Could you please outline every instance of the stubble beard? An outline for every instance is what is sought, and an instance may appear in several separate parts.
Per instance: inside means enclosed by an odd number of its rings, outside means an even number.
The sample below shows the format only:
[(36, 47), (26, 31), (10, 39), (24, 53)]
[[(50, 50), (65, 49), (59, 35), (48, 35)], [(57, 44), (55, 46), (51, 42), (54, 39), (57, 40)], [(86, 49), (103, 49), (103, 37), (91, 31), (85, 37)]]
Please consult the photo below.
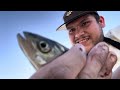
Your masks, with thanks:
[(90, 49), (90, 50), (87, 51), (87, 55), (89, 53), (92, 48), (96, 45), (101, 42), (103, 42), (104, 38), (103, 29), (101, 27), (101, 30), (99, 38), (95, 41)]

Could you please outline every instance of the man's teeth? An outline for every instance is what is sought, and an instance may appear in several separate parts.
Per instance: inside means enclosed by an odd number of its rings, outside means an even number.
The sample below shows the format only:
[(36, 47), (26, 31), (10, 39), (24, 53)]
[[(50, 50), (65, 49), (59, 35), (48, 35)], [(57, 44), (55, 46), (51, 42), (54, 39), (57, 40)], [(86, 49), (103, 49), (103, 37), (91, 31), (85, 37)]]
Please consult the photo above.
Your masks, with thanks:
[(79, 43), (79, 41), (76, 41), (76, 43)]
[(79, 42), (81, 43), (87, 41), (87, 39), (84, 39)]
[(81, 43), (85, 42), (89, 40), (90, 39), (86, 37), (86, 38), (83, 39), (79, 41), (78, 39), (76, 42), (77, 43)]

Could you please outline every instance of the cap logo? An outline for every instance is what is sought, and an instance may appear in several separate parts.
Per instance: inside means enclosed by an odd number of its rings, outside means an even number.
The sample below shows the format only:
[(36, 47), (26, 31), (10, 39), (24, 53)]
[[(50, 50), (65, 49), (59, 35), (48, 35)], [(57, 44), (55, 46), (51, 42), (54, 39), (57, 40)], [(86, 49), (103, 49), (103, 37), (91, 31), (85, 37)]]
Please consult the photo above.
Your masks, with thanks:
[(66, 15), (67, 16), (72, 15), (70, 14), (74, 11), (68, 11)]

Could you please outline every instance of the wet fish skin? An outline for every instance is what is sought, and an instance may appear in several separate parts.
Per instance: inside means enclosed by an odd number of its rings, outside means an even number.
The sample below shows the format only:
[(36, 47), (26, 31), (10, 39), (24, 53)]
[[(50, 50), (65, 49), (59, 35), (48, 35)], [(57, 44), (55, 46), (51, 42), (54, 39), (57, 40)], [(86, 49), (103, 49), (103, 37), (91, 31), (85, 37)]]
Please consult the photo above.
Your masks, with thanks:
[(23, 31), (25, 32), (23, 32), (24, 36), (24, 38), (19, 32), (17, 35), (17, 39), (20, 47), (23, 52), (26, 56), (30, 62), (34, 67), (37, 71), (42, 66), (50, 62), (56, 58), (63, 54), (67, 51), (69, 50), (69, 49), (57, 42), (53, 40), (47, 38), (43, 36), (30, 32)]

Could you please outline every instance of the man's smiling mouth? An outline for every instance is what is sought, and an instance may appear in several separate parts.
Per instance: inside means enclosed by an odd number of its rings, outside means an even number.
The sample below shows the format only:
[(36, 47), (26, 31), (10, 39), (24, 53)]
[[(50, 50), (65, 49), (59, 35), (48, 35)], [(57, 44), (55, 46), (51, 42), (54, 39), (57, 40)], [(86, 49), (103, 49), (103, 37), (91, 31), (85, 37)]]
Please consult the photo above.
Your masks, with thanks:
[(82, 39), (78, 39), (74, 42), (76, 43), (78, 43), (82, 44), (87, 42), (90, 38), (91, 37), (87, 36), (85, 37), (80, 38)]

